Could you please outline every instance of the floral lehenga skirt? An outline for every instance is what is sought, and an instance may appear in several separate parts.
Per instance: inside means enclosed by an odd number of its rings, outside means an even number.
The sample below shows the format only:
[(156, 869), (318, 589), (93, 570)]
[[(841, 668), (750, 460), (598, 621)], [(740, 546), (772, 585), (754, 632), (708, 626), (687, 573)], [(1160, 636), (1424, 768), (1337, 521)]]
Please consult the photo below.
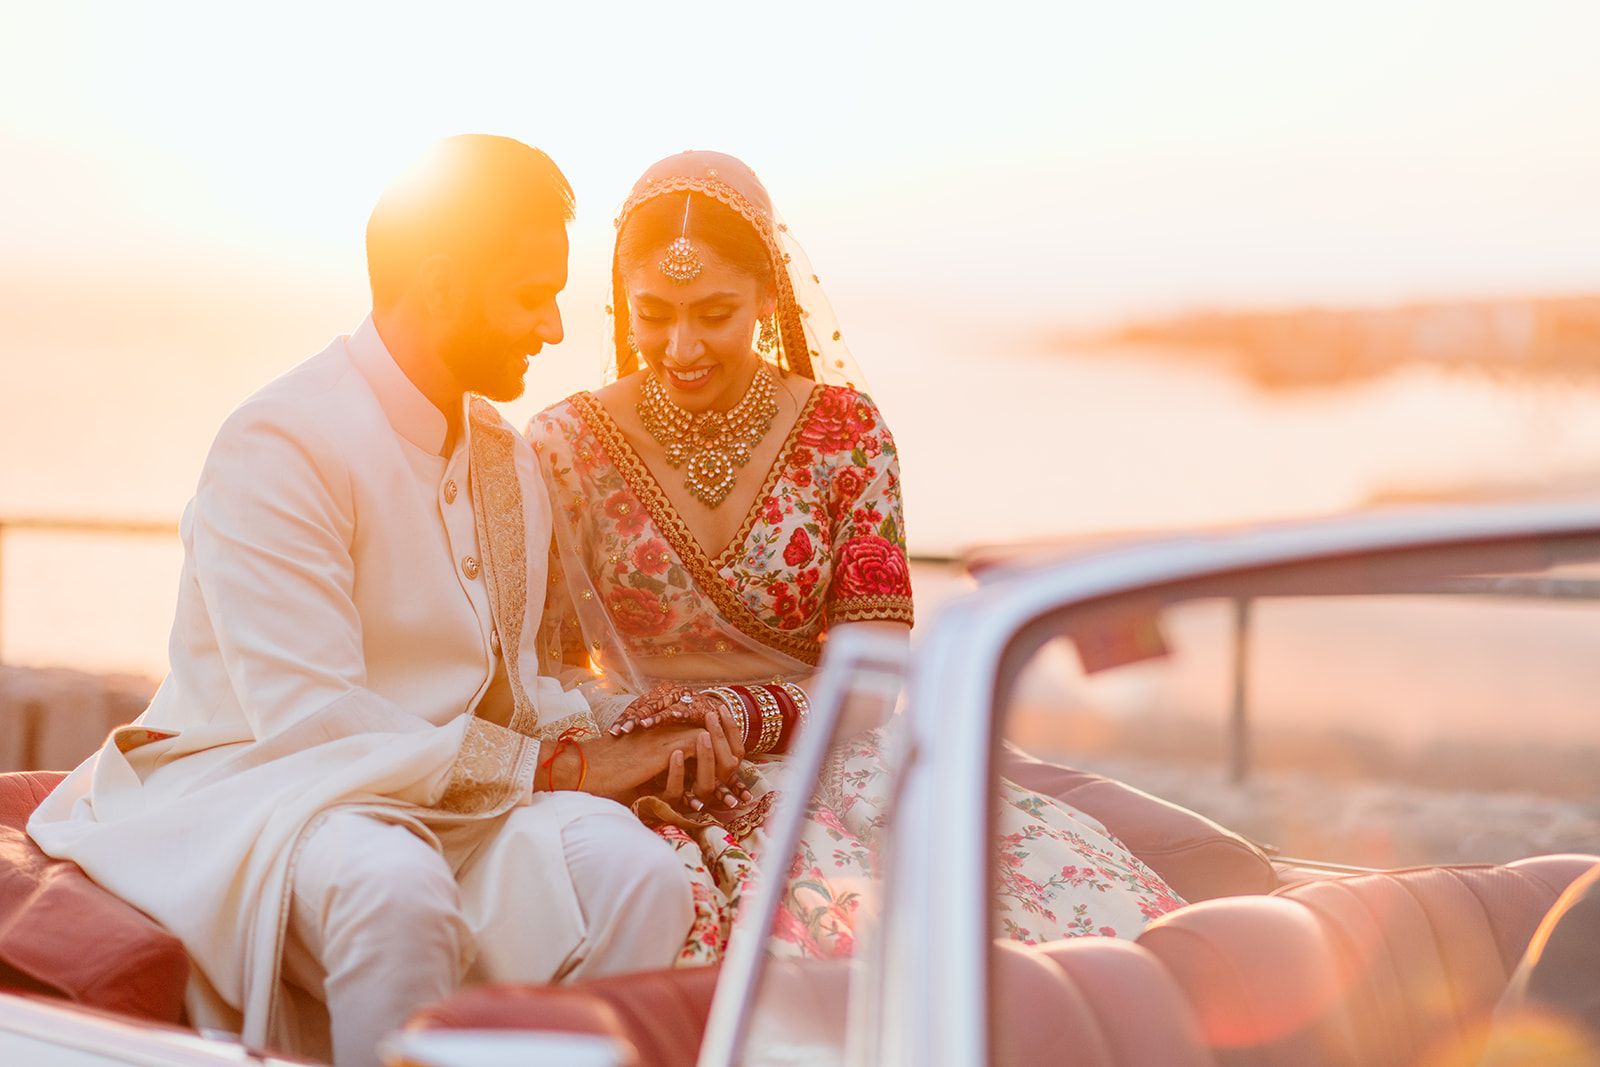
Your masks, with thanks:
[[(998, 881), (994, 902), (999, 930), (1019, 942), (1033, 943), (1078, 936), (1135, 937), (1149, 921), (1184, 904), (1166, 883), (1093, 818), (1060, 801), (1003, 781), (996, 843)], [(776, 955), (812, 958), (846, 956), (853, 952), (856, 926), (874, 889), (880, 838), (886, 829), (889, 777), (881, 751), (882, 735), (875, 729), (839, 746), (828, 761), (805, 823), (768, 948)], [(687, 819), (658, 804), (639, 810), (689, 867), (696, 919), (677, 961), (679, 966), (713, 963), (723, 955), (738, 907), (753, 887), (756, 863), (767, 843), (765, 829), (783, 784), (785, 759), (778, 757), (751, 761), (747, 783), (754, 799), (746, 807), (717, 818)]]

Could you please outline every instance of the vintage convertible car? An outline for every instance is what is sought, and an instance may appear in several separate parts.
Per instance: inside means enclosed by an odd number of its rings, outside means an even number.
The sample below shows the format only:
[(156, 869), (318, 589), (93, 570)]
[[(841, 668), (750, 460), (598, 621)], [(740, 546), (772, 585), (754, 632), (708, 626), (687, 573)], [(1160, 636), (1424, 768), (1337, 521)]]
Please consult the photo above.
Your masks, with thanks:
[[(1408, 633), (1434, 625), (1424, 603), (1504, 605), (1538, 640), (1503, 641), (1468, 627), (1476, 660), (1532, 681), (1553, 646), (1576, 671), (1600, 673), (1600, 632), (1580, 609), (1600, 596), (1600, 507), (1567, 505), (1393, 513), (1106, 547), (1087, 553), (1002, 562), (925, 624), (911, 651), (870, 631), (843, 629), (830, 644), (791, 779), (826, 793), (842, 746), (866, 729), (882, 729), (893, 754), (890, 814), (870, 879), (852, 887), (858, 942), (850, 959), (792, 960), (773, 931), (779, 891), (799, 837), (806, 789), (792, 788), (764, 863), (764, 877), (721, 967), (623, 976), (562, 987), (484, 987), (423, 1010), (389, 1051), (396, 1062), (423, 1064), (797, 1064), (1356, 1065), (1476, 1064), (1488, 1037), (1519, 1022), (1494, 1010), (1542, 920), (1569, 884), (1600, 862), (1593, 854), (1545, 855), (1509, 863), (1374, 870), (1279, 857), (1210, 821), (1112, 780), (1033, 759), (1006, 740), (1019, 693), (1042, 651), (1068, 641), (1098, 678), (1113, 680), (1174, 651), (1190, 631), (1173, 621), (1195, 606), (1340, 604), (1405, 605)], [(182, 1030), (183, 953), (160, 930), (65, 866), (31, 853), (18, 828), (54, 775), (0, 777), (0, 986), (0, 1063), (260, 1063), (250, 1052)], [(1134, 942), (1088, 937), (1030, 945), (996, 936), (994, 798), (999, 775), (1067, 801), (1107, 825), (1191, 903), (1158, 919)], [(1408, 699), (1466, 674), (1457, 655), (1407, 665)], [(1584, 1050), (1582, 1034), (1546, 1030), (1544, 1047)], [(1340, 669), (1330, 644), (1325, 658), (1296, 666), (1303, 677)], [(1242, 672), (1235, 680), (1234, 730), (1243, 731)], [(1213, 643), (1208, 649), (1237, 664), (1243, 648)]]

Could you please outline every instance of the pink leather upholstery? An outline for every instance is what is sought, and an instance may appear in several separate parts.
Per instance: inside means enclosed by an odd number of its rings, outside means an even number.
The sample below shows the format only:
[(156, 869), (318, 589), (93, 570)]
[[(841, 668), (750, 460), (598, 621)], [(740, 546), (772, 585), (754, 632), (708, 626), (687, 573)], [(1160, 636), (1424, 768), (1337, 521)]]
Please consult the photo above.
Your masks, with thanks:
[[(693, 1067), (712, 1000), (718, 968), (692, 968), (599, 979), (572, 986), (499, 985), (468, 989), (423, 1010), (409, 1022), (410, 1027), (428, 1029), (527, 1029), (599, 1034), (622, 1040), (636, 1049), (639, 1063), (651, 1067)], [(838, 982), (842, 990), (843, 973), (837, 965), (821, 964), (818, 983)]]
[(1151, 925), (1137, 941), (1165, 967), (1194, 1012), (1204, 1045), (1214, 1051), (1219, 1064), (1255, 1067), (1290, 1067), (1294, 1065), (1354, 1064), (1354, 1042), (1342, 1009), (1339, 975), (1315, 915), (1298, 903), (1267, 897), (1210, 900), (1169, 914)]
[(1434, 867), (1317, 880), (1286, 887), (1269, 898), (1227, 898), (1181, 909), (1153, 923), (1137, 942), (1165, 965), (1193, 1009), (1204, 1038), (1224, 1067), (1272, 1067), (1305, 1064), (1357, 1067), (1475, 1062), (1491, 1013), (1536, 926), (1567, 884), (1595, 863), (1594, 857), (1554, 856), (1522, 861), (1509, 866)]
[(0, 773), (0, 990), (54, 995), (83, 1005), (167, 1023), (181, 1022), (189, 962), (180, 942), (139, 911), (92, 883), (74, 864), (56, 861), (43, 854), (23, 832), (30, 813), (65, 775), (55, 772)]
[[(1178, 985), (1153, 955), (1131, 942), (1101, 938), (1081, 938), (1025, 948), (1003, 944), (996, 958), (1020, 952), (1052, 965), (1069, 988), (1068, 995), (1013, 1005), (1006, 989), (1006, 975), (997, 964), (993, 1043), (998, 1054), (1021, 1054), (1008, 1062), (1020, 1064), (1071, 1063), (1078, 1067), (1212, 1067), (1216, 1062)], [(1023, 1040), (1031, 1032), (1052, 1043), (1048, 1055), (1038, 1046), (1029, 1047)], [(1070, 1013), (1071, 1025), (1062, 1026), (1062, 1018)]]
[[(1178, 989), (1152, 956), (1131, 943), (1090, 938), (1038, 949), (1005, 942), (996, 949), (994, 1063), (1018, 1067), (1068, 1062), (1077, 1067), (1215, 1067)], [(718, 971), (707, 967), (604, 979), (567, 987), (505, 986), (468, 990), (422, 1011), (410, 1025), (425, 1028), (560, 1030), (600, 1034), (624, 1041), (637, 1050), (640, 1063), (658, 1067), (689, 1067), (695, 1062)], [(783, 987), (768, 990), (806, 1025), (810, 1037), (830, 1026), (840, 1038), (847, 1011), (847, 964), (843, 961), (806, 961), (783, 965), (770, 979)]]

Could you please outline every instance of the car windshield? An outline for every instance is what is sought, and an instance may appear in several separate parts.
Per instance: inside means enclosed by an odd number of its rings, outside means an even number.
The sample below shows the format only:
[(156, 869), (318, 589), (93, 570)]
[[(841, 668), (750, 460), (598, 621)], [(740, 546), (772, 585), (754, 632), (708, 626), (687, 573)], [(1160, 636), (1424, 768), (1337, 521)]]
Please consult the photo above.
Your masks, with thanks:
[[(883, 852), (890, 838), (897, 768), (904, 766), (907, 733), (901, 707), (905, 655), (902, 637), (875, 642), (869, 633), (861, 644), (837, 641), (817, 686), (811, 736), (784, 771), (790, 781), (811, 783), (786, 801), (804, 797), (804, 809), (791, 808), (775, 833), (772, 847), (783, 848), (782, 835), (793, 834), (781, 892), (767, 904), (770, 918), (752, 974), (759, 981), (747, 992), (748, 1026), (737, 1062), (748, 1064), (843, 1063), (852, 984), (864, 980), (880, 913)], [(729, 980), (739, 981), (741, 959), (731, 955), (718, 992), (720, 1010), (730, 995)], [(757, 908), (741, 916), (741, 933), (757, 933), (749, 923)], [(719, 1020), (714, 1016), (709, 1038), (714, 1044)], [(780, 868), (763, 863), (763, 877)]]
[(1572, 560), (1555, 566), (1404, 580), (1360, 593), (1241, 586), (1236, 596), (1210, 596), (1157, 608), (1137, 606), (1089, 621), (1041, 648), (1015, 687), (1004, 734), (1015, 746), (1041, 759), (1122, 780), (1198, 811), (1285, 854), (1372, 868), (1437, 863), (1502, 863), (1538, 853), (1593, 850), (1600, 845), (1600, 820), (1592, 808), (1593, 768), (1600, 763), (1600, 721), (1594, 703), (1600, 688), (1600, 562)]
[[(933, 657), (1000, 639), (972, 609), (919, 644), (910, 698), (901, 695), (907, 670), (881, 649), (840, 640), (820, 677), (814, 733), (788, 773), (809, 786), (782, 854), (782, 882), (762, 920), (747, 972), (730, 948), (706, 1047), (728, 1040), (728, 1063), (872, 1063), (885, 1034), (964, 1011), (984, 1015), (984, 986), (923, 979), (912, 941), (974, 944), (976, 954), (948, 971), (978, 973), (988, 944), (990, 1032), (1020, 1040), (1019, 1057), (1056, 1023), (1027, 1015), (1043, 972), (1014, 957), (1019, 946), (1138, 936), (1149, 923), (1190, 900), (1267, 892), (1308, 869), (1288, 861), (1384, 867), (1426, 862), (1502, 862), (1542, 852), (1600, 850), (1600, 827), (1588, 785), (1600, 745), (1592, 695), (1600, 689), (1600, 543), (1565, 541), (1556, 546), (1418, 549), (1262, 568), (1103, 597), (1024, 621), (986, 677), (924, 671)], [(926, 689), (927, 678), (962, 678), (963, 700)], [(988, 896), (961, 896), (973, 876), (988, 859)]]

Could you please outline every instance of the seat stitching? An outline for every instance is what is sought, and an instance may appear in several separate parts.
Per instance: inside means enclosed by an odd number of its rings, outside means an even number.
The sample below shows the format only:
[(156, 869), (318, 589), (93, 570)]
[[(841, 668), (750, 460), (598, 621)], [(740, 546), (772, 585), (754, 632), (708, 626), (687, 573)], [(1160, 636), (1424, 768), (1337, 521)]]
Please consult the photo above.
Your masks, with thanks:
[[(1433, 914), (1423, 902), (1422, 898), (1405, 880), (1395, 879), (1401, 888), (1418, 906), (1424, 915), (1442, 971), (1444, 972), (1457, 1027), (1464, 1032), (1468, 1024), (1457, 980), (1443, 949), (1441, 936)], [(1441, 872), (1455, 880), (1479, 906), (1485, 928), (1494, 930), (1482, 900), (1472, 888), (1458, 873), (1448, 868), (1440, 868)]]
[[(1331, 884), (1355, 903), (1358, 909), (1366, 914), (1381, 941), (1383, 960), (1395, 987), (1403, 992), (1407, 985), (1399, 969), (1389, 931), (1365, 897), (1344, 883), (1372, 876), (1358, 875)], [(1340, 940), (1349, 949), (1349, 958), (1359, 963), (1363, 956), (1352, 932), (1346, 931), (1336, 917), (1329, 913), (1325, 927), (1332, 926)], [(1410, 1047), (1415, 1048), (1420, 1044), (1409, 1013), (1401, 1011), (1401, 1025), (1410, 1038)], [(1370, 981), (1363, 983), (1362, 995), (1369, 1002), (1380, 1001)], [(1384, 1019), (1388, 1013), (1380, 1011), (1371, 1011), (1374, 1019)], [(1320, 920), (1324, 912), (1308, 904)]]
[[(1256, 1023), (1262, 1013), (1254, 995), (1244, 977), (1232, 958), (1228, 954), (1211, 950), (1210, 955), (1221, 959), (1224, 966), (1232, 976), (1236, 985), (1247, 998), (1250, 1017), (1249, 1022), (1253, 1032), (1256, 1027)], [(1211, 944), (1210, 940), (1182, 927), (1168, 925), (1160, 928), (1171, 933), (1177, 933), (1208, 948)], [(1183, 998), (1193, 1012), (1193, 1004), (1185, 990)], [(1208, 1046), (1210, 1042), (1210, 1035), (1205, 1035)], [(1204, 1020), (1200, 1020), (1202, 1024), (1202, 1031), (1204, 1035)], [(1164, 969), (1167, 964), (1162, 960)]]

